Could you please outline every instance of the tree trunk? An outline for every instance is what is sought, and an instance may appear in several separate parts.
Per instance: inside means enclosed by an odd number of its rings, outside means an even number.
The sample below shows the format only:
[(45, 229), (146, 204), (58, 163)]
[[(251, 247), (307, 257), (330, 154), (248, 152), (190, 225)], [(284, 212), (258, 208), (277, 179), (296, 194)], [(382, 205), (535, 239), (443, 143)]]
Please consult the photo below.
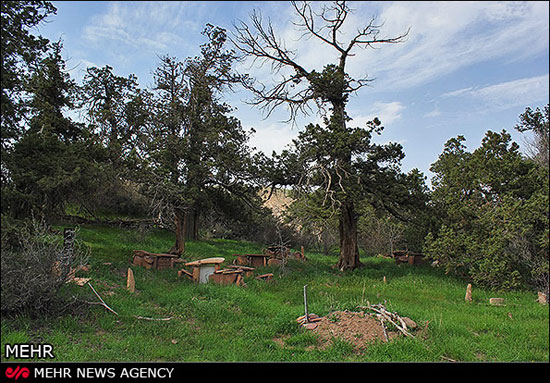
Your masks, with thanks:
[(176, 229), (175, 228), (176, 240), (175, 244), (169, 251), (170, 254), (176, 254), (180, 256), (185, 252), (185, 235), (187, 224), (185, 217), (186, 214), (179, 209), (178, 208), (175, 212), (174, 220)]
[(362, 266), (361, 262), (359, 260), (357, 224), (357, 217), (353, 203), (350, 201), (346, 201), (340, 211), (339, 229), (340, 239), (340, 253), (338, 265), (339, 270), (343, 271), (346, 270), (352, 270)]
[(185, 238), (189, 240), (198, 240), (198, 236), (199, 216), (198, 210), (194, 207), (195, 208), (188, 209), (185, 213), (185, 220), (186, 224), (185, 231)]

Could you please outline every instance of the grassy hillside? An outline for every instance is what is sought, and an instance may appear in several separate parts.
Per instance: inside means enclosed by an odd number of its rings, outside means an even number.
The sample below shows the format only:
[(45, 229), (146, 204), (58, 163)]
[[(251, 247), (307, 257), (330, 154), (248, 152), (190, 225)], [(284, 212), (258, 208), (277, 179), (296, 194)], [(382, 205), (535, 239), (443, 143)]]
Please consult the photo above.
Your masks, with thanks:
[[(308, 262), (292, 261), (283, 269), (273, 267), (259, 270), (276, 274), (274, 280), (267, 282), (246, 278), (247, 287), (198, 284), (176, 276), (176, 270), (157, 271), (134, 267), (137, 293), (131, 294), (126, 289), (126, 273), (134, 248), (157, 252), (166, 251), (173, 243), (172, 233), (157, 231), (141, 234), (135, 231), (94, 226), (83, 226), (79, 236), (92, 247), (91, 271), (79, 275), (92, 278), (91, 284), (118, 316), (99, 305), (82, 305), (79, 314), (34, 319), (24, 316), (2, 319), (2, 353), (6, 343), (38, 342), (53, 344), (56, 361), (444, 361), (450, 359), (460, 361), (549, 361), (549, 308), (535, 303), (536, 295), (530, 292), (495, 293), (473, 287), (473, 303), (464, 302), (465, 283), (428, 266), (396, 265), (391, 259), (363, 258), (365, 267), (351, 272), (341, 273), (333, 268), (337, 257), (306, 253)], [(337, 340), (322, 348), (316, 335), (298, 326), (294, 319), (303, 314), (303, 287), (307, 283), (309, 311), (324, 316), (336, 310), (357, 310), (358, 304), (386, 302), (387, 308), (411, 319), (428, 329), (415, 339), (400, 337), (388, 343), (377, 342), (360, 352), (344, 341)], [(262, 245), (228, 240), (188, 242), (185, 260), (217, 256), (226, 257), (226, 265), (234, 260), (233, 254), (261, 251)], [(89, 301), (98, 301), (90, 288), (68, 285), (69, 292)], [(506, 306), (489, 306), (489, 297), (504, 297)], [(168, 321), (137, 320), (135, 316), (160, 318), (173, 317)]]

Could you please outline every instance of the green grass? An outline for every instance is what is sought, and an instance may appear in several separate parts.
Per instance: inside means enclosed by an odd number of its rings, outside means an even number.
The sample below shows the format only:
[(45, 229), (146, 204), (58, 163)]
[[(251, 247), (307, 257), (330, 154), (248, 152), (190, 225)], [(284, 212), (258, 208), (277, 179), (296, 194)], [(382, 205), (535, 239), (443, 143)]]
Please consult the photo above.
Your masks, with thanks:
[[(6, 343), (52, 343), (57, 361), (381, 361), (442, 361), (446, 358), (462, 361), (549, 361), (549, 308), (535, 303), (536, 295), (531, 292), (492, 292), (474, 287), (472, 303), (464, 302), (466, 283), (427, 266), (396, 265), (390, 259), (362, 258), (365, 268), (343, 273), (333, 269), (338, 257), (307, 253), (308, 262), (290, 262), (284, 270), (274, 267), (257, 270), (275, 273), (275, 279), (268, 283), (247, 277), (246, 287), (199, 284), (177, 277), (176, 270), (157, 271), (134, 267), (137, 293), (131, 294), (126, 289), (126, 273), (134, 248), (161, 253), (172, 246), (172, 233), (158, 230), (143, 236), (133, 231), (99, 226), (83, 226), (79, 237), (92, 247), (91, 271), (85, 275), (92, 278), (91, 283), (111, 308), (119, 312), (117, 316), (98, 305), (85, 305), (79, 314), (33, 319), (24, 315), (13, 318), (2, 318), (2, 353)], [(294, 320), (303, 313), (303, 287), (307, 283), (309, 311), (324, 316), (335, 310), (355, 310), (359, 304), (385, 302), (388, 308), (421, 324), (429, 321), (425, 337), (400, 338), (388, 343), (376, 343), (361, 353), (355, 352), (350, 344), (336, 339), (327, 349), (315, 348), (319, 341), (315, 335), (299, 327)], [(229, 240), (187, 242), (186, 260), (222, 256), (231, 264), (234, 254), (260, 252), (263, 245)], [(70, 285), (66, 288), (88, 301), (97, 301), (90, 288)], [(137, 319), (133, 316), (172, 317), (170, 321), (149, 321)], [(490, 306), (488, 300), (494, 296), (505, 298), (506, 306)]]

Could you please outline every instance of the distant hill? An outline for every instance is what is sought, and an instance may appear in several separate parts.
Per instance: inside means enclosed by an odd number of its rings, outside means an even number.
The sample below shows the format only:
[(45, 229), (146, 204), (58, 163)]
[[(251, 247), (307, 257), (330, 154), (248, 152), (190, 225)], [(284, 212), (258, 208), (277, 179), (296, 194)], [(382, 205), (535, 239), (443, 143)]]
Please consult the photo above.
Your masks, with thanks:
[(281, 217), (284, 212), (294, 201), (289, 195), (289, 191), (284, 189), (275, 189), (269, 199), (266, 199), (269, 197), (270, 191), (269, 189), (264, 189), (261, 191), (261, 195), (264, 202), (263, 205), (266, 207), (270, 208), (274, 216), (278, 218)]

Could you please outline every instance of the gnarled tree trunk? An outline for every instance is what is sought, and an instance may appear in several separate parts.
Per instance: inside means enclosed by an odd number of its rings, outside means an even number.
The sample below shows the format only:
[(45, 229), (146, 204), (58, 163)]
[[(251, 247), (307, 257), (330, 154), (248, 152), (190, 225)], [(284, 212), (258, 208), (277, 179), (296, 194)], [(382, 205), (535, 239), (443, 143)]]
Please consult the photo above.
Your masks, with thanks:
[(339, 229), (340, 241), (340, 253), (337, 267), (342, 271), (345, 270), (352, 270), (362, 266), (359, 257), (358, 245), (357, 222), (358, 220), (353, 203), (350, 201), (346, 201), (340, 209)]
[(176, 240), (175, 244), (169, 251), (170, 254), (176, 254), (180, 256), (185, 252), (185, 236), (187, 223), (185, 217), (185, 213), (180, 209), (176, 209), (174, 217)]

